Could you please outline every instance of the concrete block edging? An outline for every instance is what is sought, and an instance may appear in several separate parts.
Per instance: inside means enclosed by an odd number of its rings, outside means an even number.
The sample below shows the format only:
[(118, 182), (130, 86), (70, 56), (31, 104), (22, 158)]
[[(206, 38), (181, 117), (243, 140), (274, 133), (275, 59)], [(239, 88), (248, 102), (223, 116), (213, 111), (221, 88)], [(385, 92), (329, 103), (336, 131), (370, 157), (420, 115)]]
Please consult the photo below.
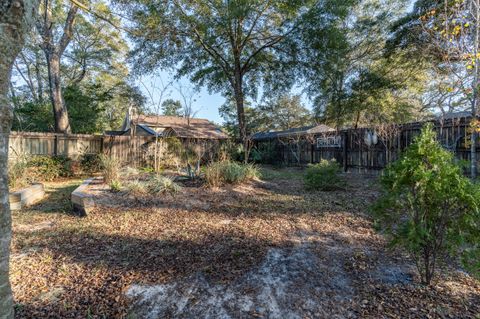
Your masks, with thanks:
[(93, 196), (86, 191), (89, 186), (92, 182), (96, 180), (96, 178), (90, 178), (85, 180), (82, 184), (73, 191), (71, 195), (71, 200), (74, 214), (78, 216), (85, 216), (92, 211), (95, 206)]
[(30, 186), (9, 194), (10, 210), (20, 210), (25, 207), (34, 204), (42, 199), (45, 195), (44, 185), (40, 183), (35, 183)]

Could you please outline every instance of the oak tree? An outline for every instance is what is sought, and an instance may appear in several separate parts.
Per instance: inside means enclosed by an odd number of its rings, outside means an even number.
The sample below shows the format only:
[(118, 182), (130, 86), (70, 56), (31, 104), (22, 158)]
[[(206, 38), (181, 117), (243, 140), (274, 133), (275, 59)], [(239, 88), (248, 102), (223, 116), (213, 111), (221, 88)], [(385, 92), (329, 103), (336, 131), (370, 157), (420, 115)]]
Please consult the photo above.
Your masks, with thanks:
[[(240, 136), (245, 143), (247, 137), (245, 113), (245, 100), (247, 96), (255, 96), (260, 85), (272, 79), (276, 86), (279, 82), (292, 80), (284, 66), (286, 62), (295, 58), (295, 41), (288, 41), (302, 25), (304, 16), (310, 13), (314, 6), (313, 1), (306, 0), (282, 1), (255, 0), (211, 1), (167, 0), (145, 0), (131, 1), (117, 0), (127, 8), (133, 24), (131, 28), (136, 47), (132, 55), (139, 69), (144, 72), (152, 71), (159, 67), (167, 68), (176, 67), (176, 76), (189, 76), (192, 81), (209, 89), (233, 97), (235, 102)], [(281, 77), (272, 75), (285, 72)]]
[(25, 35), (31, 26), (36, 15), (36, 10), (38, 5), (38, 1), (30, 0), (8, 0), (0, 2), (0, 318), (5, 319), (13, 318), (13, 302), (11, 288), (9, 280), (9, 264), (11, 233), (11, 218), (9, 200), (8, 177), (8, 160), (9, 138), (12, 121), (12, 107), (9, 99), (7, 95), (9, 90), (11, 73), (14, 62), (24, 43)]

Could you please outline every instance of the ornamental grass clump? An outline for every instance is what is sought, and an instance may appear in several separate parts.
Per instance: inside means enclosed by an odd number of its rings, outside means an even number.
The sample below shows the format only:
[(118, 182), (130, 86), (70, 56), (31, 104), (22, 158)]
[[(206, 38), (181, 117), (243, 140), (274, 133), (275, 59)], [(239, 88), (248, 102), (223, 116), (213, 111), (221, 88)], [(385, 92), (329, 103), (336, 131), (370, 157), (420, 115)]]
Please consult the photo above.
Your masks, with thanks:
[(156, 174), (150, 178), (147, 183), (147, 185), (149, 193), (157, 194), (160, 193), (165, 194), (169, 194), (173, 195), (177, 193), (181, 190), (181, 186), (176, 183), (175, 183), (174, 179), (166, 176), (163, 176), (159, 174)]
[(429, 284), (433, 278), (439, 262), (448, 256), (460, 258), (468, 268), (478, 271), (480, 267), (479, 261), (480, 217), (479, 211), (480, 199), (479, 187), (462, 175), (462, 171), (455, 163), (453, 154), (443, 148), (436, 139), (436, 134), (431, 125), (427, 125), (399, 160), (390, 165), (385, 171), (381, 179), (383, 191), (382, 195), (373, 208), (376, 225), (390, 240), (393, 245), (399, 245), (405, 248), (411, 255), (415, 261), (422, 283)]
[(119, 161), (113, 157), (102, 154), (100, 157), (101, 164), (103, 177), (104, 177), (104, 183), (109, 184), (114, 181), (119, 180), (120, 176), (120, 172), (121, 170)]
[(334, 160), (327, 160), (323, 159), (318, 163), (313, 165), (309, 165), (305, 172), (304, 179), (304, 185), (307, 190), (334, 191), (333, 190), (345, 189), (346, 184), (345, 180), (340, 176), (341, 169), (339, 164)]
[(146, 194), (148, 193), (148, 189), (147, 184), (143, 181), (138, 179), (134, 179), (125, 183), (125, 187), (126, 191), (129, 195), (137, 196), (141, 196)]
[(258, 178), (260, 174), (257, 167), (251, 164), (241, 164), (236, 162), (228, 161), (224, 161), (220, 162), (216, 162), (209, 165), (205, 170), (205, 179), (207, 184), (212, 187), (218, 187), (224, 184), (235, 184), (243, 182), (248, 180), (252, 180)]

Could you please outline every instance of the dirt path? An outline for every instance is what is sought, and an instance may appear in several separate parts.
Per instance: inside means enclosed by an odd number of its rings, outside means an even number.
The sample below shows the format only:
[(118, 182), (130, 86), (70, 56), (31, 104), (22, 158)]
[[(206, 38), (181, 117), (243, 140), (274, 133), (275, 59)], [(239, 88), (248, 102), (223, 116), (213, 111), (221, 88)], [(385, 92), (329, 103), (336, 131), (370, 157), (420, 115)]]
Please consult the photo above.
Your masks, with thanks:
[[(128, 290), (127, 296), (135, 300), (134, 312), (142, 318), (250, 318), (254, 317), (267, 318), (357, 318), (354, 309), (354, 297), (356, 293), (353, 283), (359, 279), (355, 274), (344, 267), (353, 254), (352, 246), (344, 241), (340, 241), (330, 232), (323, 232), (314, 231), (306, 225), (301, 225), (300, 229), (289, 238), (293, 246), (286, 248), (271, 248), (260, 265), (227, 285), (223, 284), (210, 284), (201, 271), (194, 276), (167, 284), (151, 286), (132, 285)], [(410, 277), (406, 268), (384, 267), (372, 273), (378, 281), (386, 278), (396, 284)]]

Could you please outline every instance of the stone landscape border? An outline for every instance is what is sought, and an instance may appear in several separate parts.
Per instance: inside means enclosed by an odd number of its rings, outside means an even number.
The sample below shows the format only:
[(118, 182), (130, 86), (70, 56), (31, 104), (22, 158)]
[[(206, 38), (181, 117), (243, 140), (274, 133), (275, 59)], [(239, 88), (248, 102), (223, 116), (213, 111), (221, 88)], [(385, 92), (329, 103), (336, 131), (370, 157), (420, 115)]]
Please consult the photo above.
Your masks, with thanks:
[(10, 210), (19, 210), (25, 207), (33, 204), (37, 202), (43, 198), (45, 194), (44, 185), (40, 183), (35, 183), (30, 186), (15, 192), (9, 194)]
[(71, 195), (71, 200), (74, 214), (81, 216), (85, 216), (92, 211), (95, 206), (93, 195), (87, 192), (87, 189), (91, 183), (97, 180), (97, 178), (90, 178), (85, 180), (82, 184), (73, 191)]

